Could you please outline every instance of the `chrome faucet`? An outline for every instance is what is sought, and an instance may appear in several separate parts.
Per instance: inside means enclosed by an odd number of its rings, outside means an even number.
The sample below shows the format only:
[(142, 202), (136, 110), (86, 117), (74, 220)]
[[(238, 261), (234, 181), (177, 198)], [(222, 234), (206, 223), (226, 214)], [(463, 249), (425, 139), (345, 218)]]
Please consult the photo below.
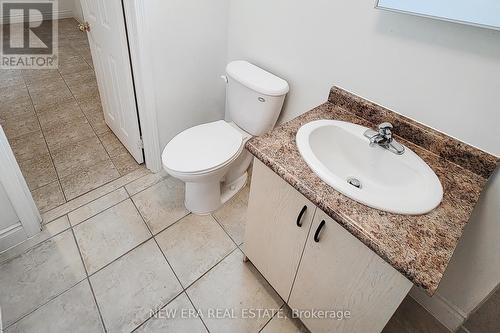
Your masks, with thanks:
[(378, 125), (378, 132), (374, 130), (369, 129), (364, 132), (364, 136), (370, 140), (370, 146), (374, 146), (377, 145), (394, 153), (400, 155), (404, 153), (405, 147), (393, 139), (393, 125), (388, 122), (384, 122)]

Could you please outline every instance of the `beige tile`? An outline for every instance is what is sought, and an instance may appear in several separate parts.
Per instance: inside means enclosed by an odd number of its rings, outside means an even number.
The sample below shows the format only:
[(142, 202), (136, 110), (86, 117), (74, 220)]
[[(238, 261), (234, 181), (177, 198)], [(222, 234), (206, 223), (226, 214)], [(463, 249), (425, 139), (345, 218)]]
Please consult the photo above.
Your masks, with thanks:
[(118, 172), (110, 160), (105, 160), (105, 161), (97, 163), (70, 175), (60, 178), (61, 185), (68, 201), (74, 198), (109, 182), (119, 177), (119, 173)]
[(12, 103), (24, 103), (30, 99), (30, 95), (26, 86), (23, 82), (22, 84), (15, 85), (3, 87), (0, 88), (0, 99), (3, 104)]
[(7, 326), (60, 293), (68, 289), (85, 278), (85, 273), (72, 233), (68, 230), (40, 244), (21, 256), (15, 258), (0, 265), (0, 286), (0, 304), (2, 304), (2, 316), (3, 324)]
[(99, 136), (100, 139), (108, 153), (111, 157), (114, 157), (121, 154), (127, 153), (126, 149), (113, 132), (109, 131), (100, 135)]
[(13, 139), (25, 135), (29, 133), (38, 132), (40, 128), (38, 120), (34, 113), (27, 113), (15, 117), (2, 120), (1, 124), (6, 135), (8, 139)]
[(103, 114), (103, 111), (101, 101), (99, 96), (95, 96), (89, 96), (89, 97), (78, 100), (78, 104), (79, 104), (82, 110), (86, 115), (94, 113), (99, 113)]
[(243, 243), (246, 223), (246, 213), (248, 204), (249, 190), (249, 186), (246, 186), (233, 198), (217, 211), (214, 214), (215, 217), (226, 231), (239, 246)]
[(60, 178), (79, 172), (100, 162), (109, 161), (109, 157), (98, 138), (94, 136), (88, 139), (80, 141), (70, 144), (58, 149), (54, 149), (51, 153), (55, 167)]
[(157, 173), (152, 173), (144, 176), (126, 185), (125, 187), (127, 191), (130, 195), (133, 195), (139, 192), (144, 190), (149, 187), (155, 184), (156, 184), (164, 179), (168, 176), (164, 170), (161, 171)]
[(184, 184), (180, 181), (171, 177), (169, 177), (161, 182), (152, 186), (144, 191), (137, 194), (132, 197), (137, 207), (152, 231), (155, 234), (187, 215), (189, 212), (184, 205)]
[(73, 97), (60, 103), (48, 105), (46, 106), (37, 108), (37, 114), (41, 125), (44, 130), (53, 128), (54, 127), (58, 127), (67, 123), (78, 122), (85, 122), (86, 118)]
[(48, 224), (42, 226), (42, 230), (34, 236), (29, 238), (23, 242), (5, 251), (0, 253), (0, 264), (22, 254), (31, 248), (62, 232), (62, 231), (67, 230), (70, 226), (68, 219), (65, 215), (55, 220)]
[(71, 93), (66, 84), (62, 78), (58, 78), (50, 81), (37, 81), (27, 86), (34, 105), (36, 110), (51, 105), (63, 102), (69, 99), (72, 97)]
[(62, 79), (57, 69), (27, 69), (22, 71), (22, 75), (26, 84), (31, 85), (35, 83), (41, 82), (43, 83)]
[(271, 320), (260, 332), (263, 333), (308, 333), (309, 331), (299, 319), (293, 317), (291, 310), (285, 304), (275, 315)]
[(26, 117), (29, 115), (34, 115), (35, 113), (31, 100), (29, 97), (19, 99), (10, 101), (1, 100), (3, 101), (0, 104), (0, 122), (3, 122), (5, 120), (15, 118), (21, 118)]
[(195, 310), (186, 295), (182, 293), (175, 299), (146, 322), (138, 328), (135, 332), (142, 333), (162, 333), (166, 332), (185, 333), (208, 333), (200, 318), (193, 316), (189, 316), (189, 312), (194, 314)]
[(80, 100), (99, 95), (97, 83), (93, 69), (88, 69), (80, 72), (68, 74), (63, 74), (63, 77), (70, 89), (72, 93), (77, 100)]
[(199, 280), (187, 289), (187, 293), (193, 302), (195, 307), (200, 310), (206, 315), (210, 309), (233, 309), (236, 318), (205, 318), (204, 320), (210, 332), (258, 332), (270, 318), (265, 316), (257, 318), (246, 318), (241, 315), (244, 309), (263, 309), (269, 314), (273, 314), (279, 310), (283, 302), (276, 293), (255, 268), (249, 263), (243, 263), (243, 254), (237, 249)]
[(59, 60), (59, 72), (63, 75), (75, 73), (91, 69), (89, 65), (87, 63), (81, 56), (77, 55), (78, 56), (74, 56), (65, 58)]
[(500, 332), (500, 289), (497, 289), (475, 312), (471, 314), (471, 315), (464, 325), (470, 332)]
[(121, 175), (124, 175), (140, 167), (140, 166), (131, 155), (127, 152), (122, 154), (121, 154), (111, 157), (111, 159), (113, 163)]
[(236, 246), (217, 223), (211, 216), (201, 216), (190, 214), (172, 226), (156, 236), (158, 242), (167, 259), (184, 287), (188, 286), (205, 273), (233, 250), (237, 247)]
[(78, 225), (74, 227), (75, 236), (83, 258), (83, 260), (89, 274), (92, 274), (138, 245), (148, 239), (151, 235), (131, 200), (126, 200), (114, 206)]
[(123, 201), (129, 197), (127, 193), (124, 188), (119, 188), (119, 189), (105, 195), (75, 210), (70, 212), (68, 215), (71, 225), (75, 226), (76, 225), (91, 217), (92, 217), (105, 210)]
[(142, 167), (126, 175), (118, 178), (110, 182), (76, 198), (69, 201), (69, 202), (47, 212), (42, 214), (43, 223), (49, 223), (55, 219), (60, 217), (70, 212), (115, 190), (120, 188), (133, 181), (150, 173), (150, 171), (143, 167)]
[(24, 81), (22, 76), (20, 72), (17, 70), (0, 69), (0, 88), (2, 88), (12, 86), (20, 85), (24, 84)]
[(7, 329), (5, 333), (29, 333), (52, 332), (92, 333), (104, 332), (97, 308), (88, 281), (86, 280), (80, 283), (22, 319), (14, 325)]
[(85, 114), (89, 122), (94, 130), (97, 134), (102, 134), (106, 132), (110, 131), (110, 129), (107, 125), (105, 121), (104, 116), (102, 112), (97, 111), (97, 112)]
[(40, 212), (45, 212), (52, 209), (57, 207), (65, 203), (66, 201), (60, 185), (58, 180), (51, 183), (31, 191), (34, 200)]
[(108, 332), (129, 332), (138, 326), (149, 317), (151, 312), (164, 306), (179, 294), (182, 290), (180, 285), (154, 241), (150, 240), (119, 259), (95, 274), (90, 279), (104, 322)]
[(32, 159), (23, 161), (19, 163), (20, 168), (30, 190), (36, 189), (53, 182), (57, 180), (57, 174), (51, 159), (49, 155), (47, 154)]
[(50, 128), (44, 130), (44, 135), (47, 143), (50, 150), (58, 149), (70, 144), (87, 139), (95, 137), (95, 134), (89, 123), (84, 119), (79, 118), (72, 121), (62, 123), (58, 126), (54, 126)]
[(37, 131), (26, 134), (9, 140), (10, 145), (15, 155), (17, 161), (23, 161), (49, 154), (48, 148), (42, 133), (41, 130), (37, 130)]

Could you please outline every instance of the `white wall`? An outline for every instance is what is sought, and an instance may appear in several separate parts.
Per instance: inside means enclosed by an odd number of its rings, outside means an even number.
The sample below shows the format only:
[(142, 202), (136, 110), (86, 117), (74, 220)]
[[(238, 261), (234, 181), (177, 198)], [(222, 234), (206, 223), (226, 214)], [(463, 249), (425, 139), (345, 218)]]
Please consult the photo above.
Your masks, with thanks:
[(149, 27), (149, 44), (150, 50), (144, 53), (149, 55), (149, 61), (153, 76), (151, 86), (154, 90), (157, 115), (159, 126), (160, 150), (177, 134), (185, 129), (198, 124), (223, 118), (225, 94), (225, 86), (220, 77), (224, 72), (226, 62), (227, 40), (227, 21), (229, 0), (215, 0), (211, 1), (195, 0), (148, 0), (143, 3)]
[(80, 22), (84, 22), (83, 10), (82, 9), (81, 5), (80, 0), (73, 0), (74, 5), (73, 6), (73, 17)]
[[(338, 85), (357, 94), (495, 154), (500, 156), (498, 92), (500, 85), (500, 32), (407, 15), (386, 12), (374, 9), (374, 0), (312, 0), (308, 1), (290, 0), (232, 0), (229, 14), (228, 60), (247, 59), (288, 80), (291, 87), (280, 121), (288, 120), (324, 102), (331, 86)], [(438, 297), (431, 299), (425, 296), (426, 307), (431, 308), (434, 303), (445, 303), (454, 312), (453, 316), (467, 315), (500, 280), (500, 259), (499, 255), (500, 229), (498, 218), (500, 214), (500, 178), (497, 174), (492, 180), (478, 207), (440, 287)], [(434, 313), (444, 321), (444, 316), (437, 309)]]

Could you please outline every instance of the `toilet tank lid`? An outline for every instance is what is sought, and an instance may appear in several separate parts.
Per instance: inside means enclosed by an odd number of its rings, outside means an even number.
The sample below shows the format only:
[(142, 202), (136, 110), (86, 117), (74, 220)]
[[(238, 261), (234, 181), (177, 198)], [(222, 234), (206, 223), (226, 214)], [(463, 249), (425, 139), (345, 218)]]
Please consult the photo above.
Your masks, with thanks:
[(282, 96), (289, 92), (289, 84), (284, 80), (246, 61), (240, 60), (229, 62), (226, 68), (227, 75), (251, 89), (259, 93), (270, 96)]

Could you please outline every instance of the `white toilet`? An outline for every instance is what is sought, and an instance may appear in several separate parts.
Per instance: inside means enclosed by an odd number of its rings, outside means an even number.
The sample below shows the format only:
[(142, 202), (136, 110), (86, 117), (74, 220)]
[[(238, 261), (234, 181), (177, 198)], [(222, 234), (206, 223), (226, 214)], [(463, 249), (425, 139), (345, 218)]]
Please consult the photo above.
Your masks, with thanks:
[(162, 160), (164, 168), (170, 175), (185, 182), (185, 205), (188, 210), (196, 214), (209, 214), (217, 209), (239, 191), (247, 182), (247, 170), (253, 157), (244, 147), (245, 143), (253, 136), (260, 136), (273, 128), (279, 116), (285, 96), (289, 89), (288, 82), (246, 61), (233, 61), (227, 65), (226, 70), (227, 75), (226, 96), (226, 114), (233, 122), (228, 122), (221, 120), (196, 126), (188, 129), (175, 136), (166, 146), (162, 154)]

